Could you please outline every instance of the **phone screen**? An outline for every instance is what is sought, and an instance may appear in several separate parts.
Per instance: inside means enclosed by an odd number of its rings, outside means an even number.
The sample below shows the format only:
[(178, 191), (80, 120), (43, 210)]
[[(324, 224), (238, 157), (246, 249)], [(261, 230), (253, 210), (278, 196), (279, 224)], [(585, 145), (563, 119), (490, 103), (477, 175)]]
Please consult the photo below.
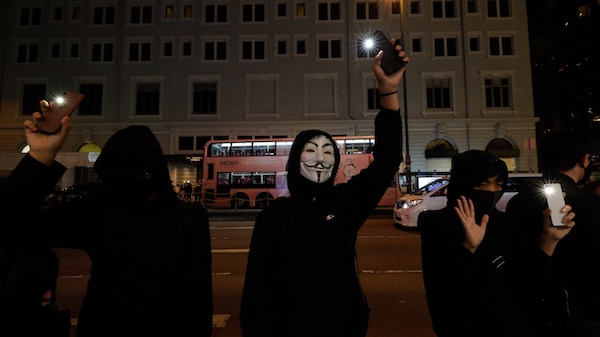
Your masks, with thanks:
[(552, 226), (563, 226), (566, 225), (562, 223), (562, 219), (566, 214), (560, 211), (565, 205), (562, 189), (560, 184), (556, 183), (551, 183), (549, 184), (544, 184), (544, 191), (548, 203), (548, 207), (550, 208), (552, 212), (550, 216)]

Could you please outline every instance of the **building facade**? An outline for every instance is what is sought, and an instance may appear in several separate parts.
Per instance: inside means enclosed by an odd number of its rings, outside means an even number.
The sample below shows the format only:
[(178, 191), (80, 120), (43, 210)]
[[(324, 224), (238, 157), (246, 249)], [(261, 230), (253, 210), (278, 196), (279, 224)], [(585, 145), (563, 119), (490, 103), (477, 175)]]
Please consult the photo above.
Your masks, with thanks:
[(177, 182), (196, 179), (204, 143), (210, 139), (239, 139), (292, 137), (305, 128), (320, 128), (336, 136), (373, 134), (373, 119), (378, 110), (377, 85), (371, 70), (373, 51), (364, 48), (364, 42), (378, 28), (390, 37), (400, 37), (411, 59), (399, 96), (406, 130), (404, 147), (410, 163), (407, 172), (449, 171), (451, 155), (470, 149), (487, 149), (503, 158), (513, 172), (536, 171), (535, 132), (526, 6), (523, 0), (381, 0), (377, 1), (219, 0), (89, 0), (69, 1), (10, 0), (0, 3), (3, 37), (0, 76), (0, 169), (8, 172), (25, 146), (22, 125), (44, 98), (49, 100), (68, 89), (81, 92), (87, 96), (73, 117), (73, 128), (64, 149), (68, 167), (91, 167), (95, 156), (86, 152), (98, 150), (115, 131), (132, 124), (147, 124), (155, 133), (173, 164), (172, 178)]

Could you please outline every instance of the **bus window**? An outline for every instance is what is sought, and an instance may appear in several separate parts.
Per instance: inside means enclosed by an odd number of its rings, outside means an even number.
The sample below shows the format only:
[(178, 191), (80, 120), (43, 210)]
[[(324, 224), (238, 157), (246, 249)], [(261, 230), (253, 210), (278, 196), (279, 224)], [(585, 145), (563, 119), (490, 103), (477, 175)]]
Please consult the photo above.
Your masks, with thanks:
[(276, 155), (287, 156), (289, 155), (292, 143), (292, 141), (290, 140), (288, 141), (277, 141), (276, 144)]
[(257, 156), (274, 155), (275, 153), (275, 142), (273, 141), (258, 141), (253, 143), (253, 155)]
[(210, 144), (209, 150), (207, 153), (208, 156), (213, 157), (219, 157), (228, 156), (230, 155), (231, 143), (229, 142), (226, 142), (222, 143), (216, 143)]
[(250, 142), (239, 142), (237, 143), (232, 143), (231, 151), (230, 155), (233, 156), (251, 156), (252, 154), (252, 143)]

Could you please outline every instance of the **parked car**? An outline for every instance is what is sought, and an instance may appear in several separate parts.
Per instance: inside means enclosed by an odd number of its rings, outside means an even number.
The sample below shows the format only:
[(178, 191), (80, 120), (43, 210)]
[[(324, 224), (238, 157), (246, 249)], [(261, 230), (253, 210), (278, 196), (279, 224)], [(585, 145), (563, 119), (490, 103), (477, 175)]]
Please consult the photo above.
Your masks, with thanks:
[[(446, 206), (447, 196), (447, 186), (451, 177), (441, 177), (423, 186), (413, 193), (402, 195), (396, 202), (393, 209), (393, 218), (395, 223), (405, 228), (412, 228), (416, 229), (418, 215), (425, 210), (437, 210)], [(524, 186), (529, 182), (533, 180), (541, 177), (541, 173), (509, 173), (508, 181), (505, 184), (505, 191), (502, 197), (496, 205), (497, 209), (504, 211), (509, 200)]]

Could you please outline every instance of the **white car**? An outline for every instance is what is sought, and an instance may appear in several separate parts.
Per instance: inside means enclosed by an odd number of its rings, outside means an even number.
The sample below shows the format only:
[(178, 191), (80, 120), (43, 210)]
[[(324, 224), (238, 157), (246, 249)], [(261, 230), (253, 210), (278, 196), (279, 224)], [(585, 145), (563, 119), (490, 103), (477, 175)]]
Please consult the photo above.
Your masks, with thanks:
[[(395, 223), (405, 228), (417, 228), (417, 219), (419, 214), (426, 210), (437, 210), (446, 206), (447, 198), (447, 188), (450, 178), (448, 177), (443, 177), (430, 182), (411, 194), (403, 194), (396, 202), (393, 209), (393, 218)], [(508, 181), (505, 184), (505, 191), (502, 197), (496, 205), (497, 209), (504, 211), (509, 200), (526, 184), (530, 181), (541, 177), (541, 173), (509, 173)]]

